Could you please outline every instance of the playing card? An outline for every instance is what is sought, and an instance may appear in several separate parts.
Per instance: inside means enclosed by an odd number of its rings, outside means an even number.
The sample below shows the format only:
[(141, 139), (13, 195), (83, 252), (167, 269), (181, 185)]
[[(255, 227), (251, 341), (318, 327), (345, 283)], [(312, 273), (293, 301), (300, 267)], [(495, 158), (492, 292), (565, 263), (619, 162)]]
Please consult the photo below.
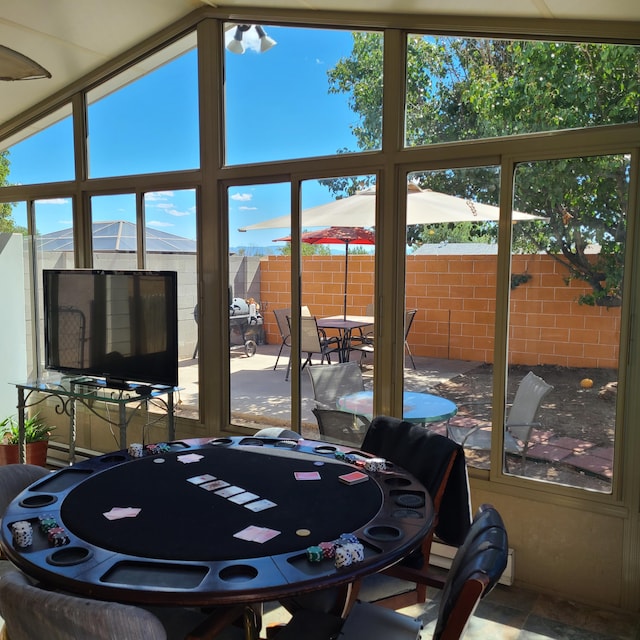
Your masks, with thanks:
[(233, 535), (236, 537), (245, 540), (259, 543), (263, 543), (280, 534), (281, 532), (264, 527), (254, 526), (256, 525), (251, 525)]
[(216, 480), (216, 478), (209, 474), (204, 474), (202, 475), (195, 476), (187, 479), (188, 482), (198, 485), (207, 482)]
[(258, 499), (259, 495), (246, 491), (230, 497), (228, 501), (238, 504), (244, 504), (253, 500)]
[(187, 464), (197, 462), (205, 456), (198, 454), (193, 453), (189, 454), (177, 455), (177, 460), (184, 464)]
[(245, 492), (245, 490), (240, 487), (236, 486), (229, 486), (219, 490), (214, 493), (219, 496), (228, 498), (237, 494)]
[(221, 480), (216, 480), (204, 483), (199, 485), (199, 487), (208, 491), (213, 491), (218, 490), (224, 487), (228, 487), (229, 483), (225, 481)]
[(295, 479), (300, 481), (315, 480), (320, 480), (321, 478), (320, 473), (316, 471), (311, 471), (309, 472), (294, 472)]
[(256, 501), (243, 505), (248, 509), (254, 512), (258, 512), (269, 508), (277, 506), (276, 503), (266, 499)]

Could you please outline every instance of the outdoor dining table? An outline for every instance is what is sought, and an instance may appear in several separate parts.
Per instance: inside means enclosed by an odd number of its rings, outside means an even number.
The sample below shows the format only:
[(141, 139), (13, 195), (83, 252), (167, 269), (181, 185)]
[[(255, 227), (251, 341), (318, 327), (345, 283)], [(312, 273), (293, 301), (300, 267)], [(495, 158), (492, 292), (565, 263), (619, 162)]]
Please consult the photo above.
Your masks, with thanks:
[(335, 315), (319, 318), (317, 318), (317, 322), (318, 328), (325, 330), (330, 329), (338, 330), (340, 334), (340, 362), (347, 362), (349, 359), (350, 343), (352, 336), (354, 330), (374, 325), (374, 316), (340, 315)]
[[(403, 396), (403, 419), (409, 422), (425, 424), (448, 420), (457, 413), (457, 405), (450, 400), (433, 394), (418, 392), (404, 391)], [(337, 408), (345, 412), (362, 415), (371, 418), (373, 414), (373, 391), (360, 391), (337, 398)]]

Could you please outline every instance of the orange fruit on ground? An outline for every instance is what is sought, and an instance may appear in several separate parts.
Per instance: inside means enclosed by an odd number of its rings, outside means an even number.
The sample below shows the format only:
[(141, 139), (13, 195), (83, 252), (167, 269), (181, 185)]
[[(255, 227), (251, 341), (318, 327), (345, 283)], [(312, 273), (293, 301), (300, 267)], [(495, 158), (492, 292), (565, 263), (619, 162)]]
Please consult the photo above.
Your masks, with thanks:
[(587, 389), (592, 388), (594, 383), (592, 382), (594, 381), (588, 378), (584, 378), (586, 379), (581, 380), (580, 384), (582, 388)]

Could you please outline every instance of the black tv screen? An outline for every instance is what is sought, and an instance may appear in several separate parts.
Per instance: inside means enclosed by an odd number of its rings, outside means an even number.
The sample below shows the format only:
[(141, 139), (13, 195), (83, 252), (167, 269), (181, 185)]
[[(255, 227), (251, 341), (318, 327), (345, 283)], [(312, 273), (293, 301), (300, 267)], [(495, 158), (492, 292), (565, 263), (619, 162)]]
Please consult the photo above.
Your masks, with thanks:
[(45, 368), (62, 372), (105, 379), (107, 386), (122, 387), (136, 382), (155, 385), (178, 386), (177, 272), (167, 271), (53, 270), (43, 270), (45, 353)]

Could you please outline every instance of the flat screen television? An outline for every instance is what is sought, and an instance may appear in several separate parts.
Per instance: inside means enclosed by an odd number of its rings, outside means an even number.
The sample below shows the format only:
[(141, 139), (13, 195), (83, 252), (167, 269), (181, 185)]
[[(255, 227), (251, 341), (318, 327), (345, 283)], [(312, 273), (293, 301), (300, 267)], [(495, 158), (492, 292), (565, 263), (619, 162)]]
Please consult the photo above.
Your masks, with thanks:
[(43, 271), (45, 365), (47, 369), (74, 375), (104, 379), (107, 387), (128, 388), (134, 383), (169, 386), (177, 386), (178, 378), (177, 273), (172, 271), (66, 270), (52, 269)]

